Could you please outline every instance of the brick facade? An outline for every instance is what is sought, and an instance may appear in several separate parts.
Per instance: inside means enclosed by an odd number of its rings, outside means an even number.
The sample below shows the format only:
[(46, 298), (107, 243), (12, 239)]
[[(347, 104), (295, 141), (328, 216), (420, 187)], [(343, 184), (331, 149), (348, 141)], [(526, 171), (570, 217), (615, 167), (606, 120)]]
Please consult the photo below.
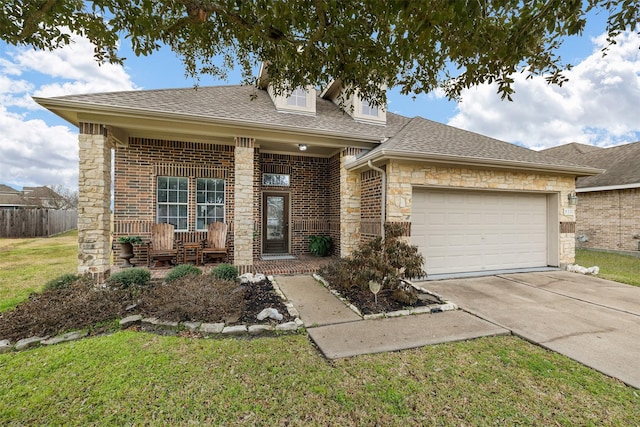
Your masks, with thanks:
[(374, 170), (369, 170), (361, 173), (361, 239), (364, 241), (381, 235), (382, 196), (382, 178), (380, 173)]
[(628, 189), (578, 193), (579, 198), (577, 208), (576, 235), (578, 239), (577, 243), (579, 247), (623, 251), (638, 251), (639, 239), (633, 236), (640, 236), (640, 189)]
[[(233, 140), (226, 144), (216, 144), (137, 138), (131, 138), (127, 147), (117, 147), (115, 154), (114, 207), (114, 240), (121, 235), (139, 235), (147, 242), (150, 238), (150, 227), (156, 220), (156, 181), (158, 176), (189, 177), (188, 232), (176, 232), (176, 237), (183, 241), (197, 241), (206, 237), (206, 232), (196, 230), (195, 219), (196, 212), (195, 187), (197, 178), (223, 178), (225, 182), (225, 220), (230, 226), (229, 237), (230, 261), (248, 270), (253, 260), (261, 259), (262, 251), (262, 205), (264, 191), (289, 194), (290, 208), (290, 253), (296, 255), (308, 253), (308, 236), (314, 234), (330, 235), (335, 242), (334, 253), (338, 253), (340, 237), (339, 155), (330, 158), (268, 153), (261, 153), (259, 149), (246, 144), (244, 140), (236, 147)], [(262, 186), (262, 173), (276, 173), (290, 175), (290, 187)], [(238, 204), (238, 154), (243, 159), (244, 189), (242, 206)], [(146, 246), (137, 247), (134, 263), (141, 264), (146, 261)], [(242, 231), (238, 229), (238, 214), (243, 216)], [(239, 235), (242, 240), (242, 247), (236, 248)], [(119, 245), (113, 244), (117, 260)]]

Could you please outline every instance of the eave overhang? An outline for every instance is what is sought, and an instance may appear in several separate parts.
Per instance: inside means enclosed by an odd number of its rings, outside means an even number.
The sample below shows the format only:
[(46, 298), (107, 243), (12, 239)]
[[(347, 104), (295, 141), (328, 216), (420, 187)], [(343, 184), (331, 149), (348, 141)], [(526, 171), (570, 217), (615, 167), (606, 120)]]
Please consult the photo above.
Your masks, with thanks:
[(349, 170), (368, 169), (368, 161), (380, 165), (391, 160), (395, 160), (409, 162), (418, 162), (432, 164), (487, 168), (509, 170), (550, 173), (576, 176), (576, 177), (597, 175), (603, 172), (603, 170), (589, 167), (552, 165), (501, 159), (481, 158), (429, 153), (419, 153), (395, 150), (387, 150), (383, 148), (379, 148), (363, 155), (345, 164), (345, 168)]
[(281, 125), (270, 123), (258, 123), (247, 120), (216, 117), (205, 117), (193, 114), (175, 113), (91, 103), (58, 99), (33, 97), (34, 101), (75, 126), (82, 122), (100, 123), (121, 130), (130, 136), (159, 137), (163, 135), (182, 133), (190, 136), (203, 138), (216, 137), (232, 137), (239, 136), (290, 143), (318, 144), (323, 146), (336, 148), (348, 146), (370, 149), (380, 144), (380, 137), (331, 131), (324, 129), (320, 130)]

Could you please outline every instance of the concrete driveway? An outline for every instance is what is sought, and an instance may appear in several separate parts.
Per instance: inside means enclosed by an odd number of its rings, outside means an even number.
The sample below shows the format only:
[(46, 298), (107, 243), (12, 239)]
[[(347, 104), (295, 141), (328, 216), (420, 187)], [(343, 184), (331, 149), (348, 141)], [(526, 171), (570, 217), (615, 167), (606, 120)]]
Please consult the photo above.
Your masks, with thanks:
[(509, 330), (514, 334), (569, 357), (605, 374), (619, 379), (629, 385), (640, 389), (640, 288), (583, 275), (561, 271), (522, 273), (462, 279), (453, 279), (421, 283), (424, 287), (441, 295), (455, 303), (462, 309), (479, 317)]

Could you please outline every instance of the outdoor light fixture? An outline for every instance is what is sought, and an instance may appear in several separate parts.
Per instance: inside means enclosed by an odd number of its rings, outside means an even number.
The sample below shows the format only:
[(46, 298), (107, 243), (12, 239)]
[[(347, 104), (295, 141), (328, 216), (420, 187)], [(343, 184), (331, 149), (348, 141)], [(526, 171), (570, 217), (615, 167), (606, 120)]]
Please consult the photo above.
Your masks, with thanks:
[(306, 144), (299, 144), (298, 146), (300, 151), (306, 151), (308, 147)]
[(575, 192), (570, 192), (568, 195), (568, 202), (570, 206), (575, 206), (577, 203), (578, 198)]

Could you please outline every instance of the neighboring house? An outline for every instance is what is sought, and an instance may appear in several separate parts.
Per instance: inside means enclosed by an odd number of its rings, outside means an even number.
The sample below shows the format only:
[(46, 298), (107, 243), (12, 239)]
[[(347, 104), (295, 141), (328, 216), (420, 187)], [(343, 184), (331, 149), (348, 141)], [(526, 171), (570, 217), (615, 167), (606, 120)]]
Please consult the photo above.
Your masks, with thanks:
[(0, 209), (44, 208), (59, 208), (62, 197), (54, 191), (45, 186), (37, 187), (23, 187), (22, 192), (6, 185), (0, 184)]
[(624, 251), (640, 251), (640, 142), (606, 148), (602, 148), (576, 143), (568, 144), (544, 150), (548, 154), (580, 164), (603, 169), (603, 173), (598, 175), (578, 178), (576, 185), (576, 191), (578, 196), (576, 232), (578, 243), (580, 247)]
[[(440, 274), (554, 266), (574, 262), (574, 216), (568, 211), (568, 195), (575, 190), (575, 177), (592, 175), (599, 171), (501, 141), (420, 118), (409, 118), (374, 107), (356, 96), (340, 102), (344, 90), (338, 82), (319, 92), (315, 88), (298, 89), (288, 96), (271, 92), (266, 74), (262, 74), (265, 90), (247, 86), (228, 86), (90, 94), (35, 99), (39, 104), (79, 127), (79, 211), (80, 271), (105, 276), (110, 270), (111, 153), (114, 149), (114, 235), (139, 234), (148, 239), (151, 224), (166, 221), (176, 225), (176, 233), (183, 241), (196, 241), (205, 235), (208, 222), (221, 220), (229, 224), (230, 259), (241, 271), (251, 271), (255, 261), (274, 255), (299, 255), (307, 253), (308, 235), (330, 235), (335, 245), (334, 255), (348, 256), (361, 240), (380, 234), (383, 221), (401, 223), (409, 239), (425, 255), (428, 274)], [(347, 105), (344, 113), (337, 104)]]
[(0, 184), (0, 209), (18, 209), (27, 207), (31, 207), (28, 202), (23, 196), (21, 192), (13, 188), (3, 184)]

